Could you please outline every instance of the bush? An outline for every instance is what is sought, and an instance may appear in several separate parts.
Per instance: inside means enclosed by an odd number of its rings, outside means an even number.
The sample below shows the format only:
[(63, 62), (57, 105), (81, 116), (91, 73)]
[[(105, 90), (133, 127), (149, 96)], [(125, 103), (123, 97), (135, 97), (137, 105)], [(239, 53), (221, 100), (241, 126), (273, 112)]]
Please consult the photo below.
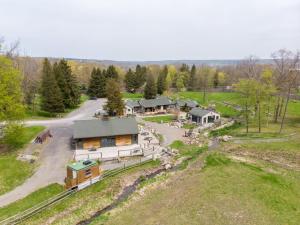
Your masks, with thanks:
[(20, 137), (24, 136), (24, 126), (20, 124), (13, 123), (8, 125), (4, 128), (4, 132), (3, 143), (9, 147), (11, 149), (15, 149), (23, 147), (24, 143), (22, 139)]
[(232, 125), (227, 127), (221, 128), (223, 129), (214, 130), (210, 132), (210, 136), (214, 137), (226, 135), (231, 134), (232, 131), (241, 127), (242, 126), (241, 123), (238, 123), (236, 122)]

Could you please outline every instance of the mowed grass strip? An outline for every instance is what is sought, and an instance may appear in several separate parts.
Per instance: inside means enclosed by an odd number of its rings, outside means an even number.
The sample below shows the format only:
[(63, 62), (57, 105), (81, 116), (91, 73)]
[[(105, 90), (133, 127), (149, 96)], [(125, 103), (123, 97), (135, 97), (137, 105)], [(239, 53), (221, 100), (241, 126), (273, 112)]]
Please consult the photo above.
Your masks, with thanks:
[(165, 115), (163, 116), (157, 116), (145, 117), (142, 119), (149, 122), (162, 123), (166, 123), (171, 122), (175, 120), (175, 116), (171, 115)]
[[(17, 160), (18, 150), (15, 150), (11, 150), (7, 152), (0, 154), (0, 195), (11, 190), (17, 186), (21, 184), (33, 173), (36, 164), (30, 164), (30, 163)], [(44, 126), (33, 126), (31, 127), (25, 127), (23, 134), (20, 138), (19, 136), (21, 146), (24, 146), (30, 142), (39, 133), (44, 130)]]
[(283, 224), (298, 225), (300, 220), (300, 174), (296, 172), (287, 171), (276, 173), (270, 173), (254, 165), (243, 163), (233, 161), (220, 154), (210, 154), (206, 159), (206, 167), (202, 170), (192, 167), (185, 170), (179, 175), (170, 180), (166, 185), (162, 185), (155, 189), (150, 189), (143, 193), (143, 198), (133, 201), (127, 206), (98, 218), (99, 224), (121, 224), (125, 225), (144, 224), (163, 224), (167, 225), (186, 224), (204, 225), (227, 224), (265, 224), (263, 225)]
[(32, 193), (23, 199), (17, 201), (4, 207), (0, 208), (0, 220), (10, 217), (26, 210), (56, 195), (60, 193), (64, 190), (63, 186), (58, 184), (52, 184), (48, 186), (40, 189)]

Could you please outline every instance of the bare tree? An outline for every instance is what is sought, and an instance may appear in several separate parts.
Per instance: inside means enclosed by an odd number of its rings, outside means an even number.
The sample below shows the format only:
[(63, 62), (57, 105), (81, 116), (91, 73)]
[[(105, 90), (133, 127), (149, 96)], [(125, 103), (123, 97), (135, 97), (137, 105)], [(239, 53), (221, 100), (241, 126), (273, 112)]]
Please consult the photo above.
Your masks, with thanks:
[(294, 53), (288, 50), (284, 49), (280, 49), (279, 51), (275, 52), (271, 55), (273, 59), (275, 66), (276, 85), (279, 92), (279, 95), (277, 100), (277, 104), (275, 108), (274, 117), (274, 121), (277, 121), (283, 106), (284, 105), (283, 115), (281, 121), (279, 133), (283, 132), (282, 131), (284, 122), (286, 115), (288, 105), (292, 91), (297, 88), (298, 71), (300, 55), (300, 52)]

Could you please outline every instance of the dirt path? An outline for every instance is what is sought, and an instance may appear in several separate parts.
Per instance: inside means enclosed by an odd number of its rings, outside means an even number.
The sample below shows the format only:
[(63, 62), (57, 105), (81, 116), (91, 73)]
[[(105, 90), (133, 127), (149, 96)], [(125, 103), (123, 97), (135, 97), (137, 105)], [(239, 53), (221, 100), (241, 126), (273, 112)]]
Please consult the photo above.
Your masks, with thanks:
[(17, 187), (13, 190), (0, 196), (0, 207), (2, 207), (17, 200), (21, 199), (33, 192), (52, 183), (59, 183), (63, 184), (66, 173), (65, 166), (72, 158), (73, 152), (71, 149), (70, 143), (72, 135), (72, 127), (73, 121), (80, 119), (87, 119), (92, 117), (97, 109), (101, 109), (105, 101), (103, 98), (98, 100), (93, 100), (85, 102), (80, 108), (69, 114), (66, 118), (49, 120), (27, 121), (25, 123), (30, 126), (35, 125), (42, 125), (48, 128), (53, 136), (47, 144), (43, 145), (39, 161), (40, 166), (39, 166), (34, 174), (21, 185)]

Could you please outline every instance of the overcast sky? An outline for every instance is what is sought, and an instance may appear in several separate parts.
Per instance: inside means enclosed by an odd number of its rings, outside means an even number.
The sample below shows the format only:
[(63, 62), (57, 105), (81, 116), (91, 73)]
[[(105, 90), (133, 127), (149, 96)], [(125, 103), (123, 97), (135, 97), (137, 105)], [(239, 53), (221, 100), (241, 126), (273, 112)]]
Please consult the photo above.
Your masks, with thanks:
[(152, 60), (175, 59), (234, 59), (243, 58), (251, 54), (264, 58), (269, 57), (270, 53), (280, 48), (286, 48), (293, 50), (300, 49), (300, 0), (25, 0), (0, 0), (0, 36), (4, 36), (7, 43), (19, 38), (22, 52), (32, 56), (46, 56), (122, 60)]

